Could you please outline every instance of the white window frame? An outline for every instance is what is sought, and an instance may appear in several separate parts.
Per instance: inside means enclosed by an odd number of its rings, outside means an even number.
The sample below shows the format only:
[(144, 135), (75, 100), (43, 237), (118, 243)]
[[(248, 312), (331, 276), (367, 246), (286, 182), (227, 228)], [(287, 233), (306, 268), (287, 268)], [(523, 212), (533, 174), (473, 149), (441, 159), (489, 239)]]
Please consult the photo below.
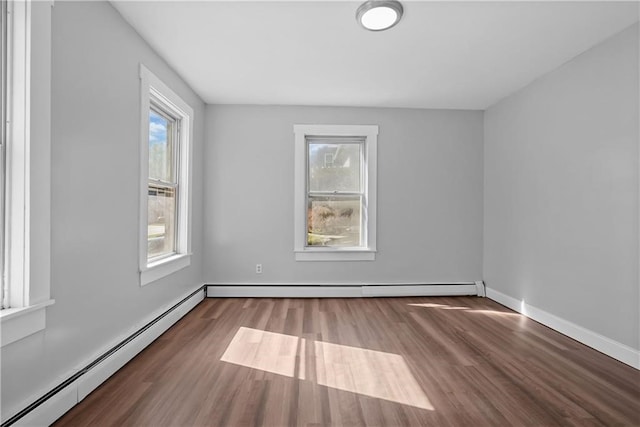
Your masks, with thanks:
[[(36, 44), (35, 55), (44, 54), (47, 58), (50, 51), (50, 28), (45, 20), (50, 19), (49, 4), (38, 5), (37, 23), (32, 27), (32, 1), (7, 1), (6, 6), (6, 38), (7, 60), (6, 64), (7, 84), (5, 96), (6, 109), (3, 186), (3, 245), (2, 274), (3, 298), (0, 319), (2, 330), (0, 346), (4, 346), (44, 329), (46, 325), (46, 308), (56, 302), (49, 298), (49, 276), (34, 284), (31, 275), (31, 257), (36, 250), (43, 268), (48, 268), (49, 246), (49, 236), (44, 236), (36, 242), (42, 247), (31, 244), (31, 222), (35, 219), (37, 227), (49, 230), (49, 205), (32, 216), (31, 207), (32, 197), (49, 197), (49, 185), (38, 185), (32, 190), (32, 144), (31, 134), (32, 122), (32, 96), (37, 96), (35, 100), (39, 113), (34, 122), (41, 127), (47, 126), (51, 108), (47, 105), (49, 94), (43, 92), (50, 90), (50, 69), (46, 65), (32, 76), (31, 70), (32, 60), (32, 39)], [(50, 129), (39, 129), (41, 140), (37, 142), (47, 147), (38, 153), (44, 165), (48, 165), (50, 154), (48, 150)], [(33, 94), (30, 86), (34, 77), (42, 87)], [(43, 300), (38, 302), (31, 300), (35, 289)]]
[[(191, 178), (192, 152), (191, 147), (193, 132), (194, 114), (193, 109), (146, 67), (140, 63), (141, 95), (141, 108), (140, 121), (141, 125), (140, 176), (140, 213), (139, 250), (140, 286), (149, 284), (189, 266), (191, 261), (191, 222), (192, 202), (191, 191), (192, 183)], [(166, 257), (149, 261), (147, 251), (148, 220), (149, 146), (149, 114), (152, 99), (159, 103), (180, 121), (180, 132), (178, 138), (178, 182), (179, 187), (177, 204), (177, 220), (176, 253)]]
[(2, 111), (0, 127), (1, 131), (0, 138), (0, 309), (4, 309), (6, 302), (4, 298), (7, 293), (5, 286), (5, 260), (4, 256), (5, 250), (5, 184), (6, 164), (5, 160), (6, 144), (8, 137), (8, 116), (7, 109), (10, 104), (8, 99), (9, 79), (8, 75), (9, 57), (9, 48), (8, 37), (9, 35), (8, 2), (2, 1), (0, 5), (0, 9), (2, 25), (0, 28), (1, 58), (0, 57), (1, 74), (0, 91), (2, 94), (2, 98), (0, 107)]
[[(294, 126), (295, 144), (294, 157), (295, 169), (294, 182), (294, 251), (296, 261), (375, 261), (376, 247), (377, 175), (377, 145), (378, 125), (309, 125), (299, 124)], [(363, 234), (364, 246), (354, 248), (307, 246), (307, 190), (308, 180), (307, 137), (359, 137), (364, 138), (363, 158), (364, 162), (363, 173), (363, 182), (366, 204), (364, 208)]]

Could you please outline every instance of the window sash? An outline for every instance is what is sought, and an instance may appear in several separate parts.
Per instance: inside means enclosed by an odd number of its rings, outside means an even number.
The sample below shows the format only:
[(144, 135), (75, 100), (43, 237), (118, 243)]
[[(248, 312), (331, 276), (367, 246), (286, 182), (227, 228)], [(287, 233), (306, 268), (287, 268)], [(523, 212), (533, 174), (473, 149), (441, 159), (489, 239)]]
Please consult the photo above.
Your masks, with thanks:
[[(174, 204), (172, 225), (171, 223), (172, 232), (167, 232), (165, 228), (164, 238), (172, 239), (172, 247), (167, 251), (162, 252), (158, 254), (151, 254), (148, 250), (147, 254), (148, 262), (154, 262), (169, 257), (178, 253), (178, 239), (179, 211), (178, 207), (179, 199), (179, 189), (178, 185), (164, 185), (149, 182), (148, 196), (149, 198), (153, 196), (158, 197), (162, 195), (157, 193), (173, 193)], [(149, 227), (154, 224), (147, 222), (147, 246), (152, 239), (151, 235), (149, 233)], [(150, 194), (153, 192), (157, 194)]]
[[(342, 198), (346, 199), (356, 197), (360, 199), (360, 212), (359, 237), (360, 245), (354, 246), (326, 245), (322, 246), (309, 244), (309, 219), (307, 213), (304, 220), (305, 232), (306, 236), (304, 246), (306, 248), (353, 248), (355, 249), (367, 247), (367, 206), (368, 208), (366, 185), (365, 179), (366, 175), (366, 139), (362, 137), (324, 136), (320, 137), (310, 136), (306, 136), (305, 141), (305, 148), (306, 164), (305, 171), (306, 175), (305, 184), (305, 206), (308, 211), (310, 200), (315, 197), (334, 197), (338, 199)], [(311, 177), (310, 150), (309, 148), (311, 144), (355, 144), (359, 146), (359, 191), (328, 190), (324, 191), (310, 190), (311, 185), (310, 183)]]
[[(365, 143), (365, 139), (361, 137), (339, 137), (327, 136), (321, 137), (307, 136), (305, 141), (306, 171), (305, 183), (306, 193), (314, 192), (317, 193), (331, 193), (335, 194), (344, 193), (356, 193), (361, 194), (365, 192), (365, 174), (366, 168)], [(311, 191), (311, 163), (310, 144), (344, 145), (351, 144), (359, 146), (359, 191), (329, 190), (323, 191), (315, 190)]]
[[(171, 158), (171, 162), (166, 166), (170, 169), (164, 172), (164, 176), (169, 177), (168, 181), (163, 180), (156, 177), (151, 177), (151, 157), (149, 157), (149, 181), (153, 180), (159, 182), (172, 183), (177, 184), (179, 173), (179, 158), (180, 124), (181, 120), (175, 117), (171, 114), (165, 111), (160, 104), (160, 101), (152, 97), (151, 102), (150, 111), (155, 113), (167, 121), (167, 131), (166, 140), (167, 148), (170, 152)], [(150, 140), (149, 146), (151, 146), (151, 142)], [(151, 118), (150, 121), (149, 127), (151, 124)]]
[[(329, 194), (310, 194), (307, 198), (307, 210), (312, 209), (312, 201), (320, 202), (324, 204), (338, 204), (341, 202), (347, 202), (347, 208), (340, 208), (336, 206), (331, 210), (332, 214), (328, 224), (322, 224), (328, 218), (314, 217), (313, 227), (325, 228), (324, 232), (320, 233), (311, 231), (309, 221), (309, 211), (307, 211), (306, 226), (306, 231), (307, 237), (305, 243), (305, 248), (323, 248), (358, 249), (366, 246), (366, 219), (367, 215), (366, 211), (367, 203), (364, 195), (355, 193), (350, 195), (340, 194), (341, 195)], [(348, 229), (353, 225), (349, 224), (353, 211), (352, 207), (348, 207), (349, 202), (358, 204), (357, 213), (359, 215), (357, 244), (341, 244), (345, 238), (349, 242), (349, 235), (352, 235)], [(315, 240), (325, 238), (328, 239), (320, 244), (314, 244), (310, 243), (312, 233)], [(335, 239), (337, 244), (327, 244)], [(327, 200), (316, 200), (318, 199), (329, 199)], [(320, 224), (316, 224), (316, 219)]]
[[(147, 206), (150, 206), (150, 198), (153, 196), (158, 197), (158, 194), (152, 195), (151, 192), (161, 190), (168, 192), (167, 190), (172, 190), (174, 199), (171, 226), (172, 229), (170, 233), (165, 233), (164, 238), (170, 238), (172, 242), (171, 248), (167, 251), (158, 254), (154, 254), (147, 250), (147, 263), (155, 262), (174, 255), (178, 253), (179, 237), (180, 212), (179, 181), (180, 172), (179, 168), (180, 162), (180, 130), (181, 120), (175, 117), (166, 110), (159, 99), (151, 96), (150, 101), (150, 113), (153, 111), (167, 121), (167, 149), (169, 149), (171, 154), (171, 161), (167, 166), (170, 170), (164, 175), (169, 177), (170, 181), (167, 181), (151, 177), (151, 157), (149, 157), (149, 172), (147, 198)], [(149, 233), (149, 228), (151, 225), (147, 219), (147, 246), (152, 238)], [(149, 119), (149, 126), (151, 126), (151, 119)]]
[[(151, 106), (149, 110), (154, 112), (167, 120), (167, 148), (170, 152), (171, 159), (168, 165), (170, 169), (167, 174), (172, 181), (166, 181), (149, 176), (147, 190), (147, 210), (151, 204), (151, 197), (159, 197), (158, 191), (166, 193), (172, 193), (173, 203), (173, 211), (169, 214), (171, 215), (170, 224), (165, 224), (165, 233), (163, 239), (170, 239), (170, 248), (158, 254), (149, 250), (149, 246), (154, 238), (150, 232), (152, 224), (148, 220), (147, 214), (147, 263), (154, 262), (169, 257), (178, 253), (180, 214), (180, 197), (178, 177), (179, 176), (180, 152), (179, 146), (180, 136), (179, 132), (181, 119), (177, 119), (165, 112), (158, 104), (158, 100), (152, 100)], [(149, 156), (149, 175), (151, 175), (151, 156)], [(167, 232), (167, 225), (172, 229)], [(149, 127), (151, 127), (151, 119), (149, 119)]]

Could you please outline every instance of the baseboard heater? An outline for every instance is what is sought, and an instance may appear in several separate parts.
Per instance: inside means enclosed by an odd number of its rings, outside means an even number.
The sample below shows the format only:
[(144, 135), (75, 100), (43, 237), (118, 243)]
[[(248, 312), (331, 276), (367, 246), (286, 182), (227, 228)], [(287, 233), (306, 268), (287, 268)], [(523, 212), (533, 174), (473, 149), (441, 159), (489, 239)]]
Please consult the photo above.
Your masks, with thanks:
[(0, 427), (19, 425), (31, 426), (36, 425), (49, 425), (86, 397), (90, 393), (163, 333), (204, 299), (204, 290), (205, 286), (201, 286), (184, 298), (92, 361), (17, 413), (1, 423)]
[(484, 285), (482, 281), (466, 283), (431, 284), (376, 284), (312, 285), (291, 285), (271, 284), (267, 285), (251, 284), (206, 284), (206, 297), (260, 297), (283, 298), (346, 298), (379, 297), (428, 296), (467, 296), (472, 295), (485, 296)]

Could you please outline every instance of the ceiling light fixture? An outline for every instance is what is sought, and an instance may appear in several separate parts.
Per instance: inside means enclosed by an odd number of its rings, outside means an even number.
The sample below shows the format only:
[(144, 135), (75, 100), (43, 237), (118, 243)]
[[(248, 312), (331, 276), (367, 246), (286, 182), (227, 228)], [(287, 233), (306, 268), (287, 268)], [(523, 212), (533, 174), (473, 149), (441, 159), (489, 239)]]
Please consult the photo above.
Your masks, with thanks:
[(357, 9), (356, 16), (357, 21), (366, 29), (372, 31), (382, 31), (390, 28), (396, 25), (400, 20), (403, 14), (403, 8), (400, 2), (396, 0), (368, 0)]

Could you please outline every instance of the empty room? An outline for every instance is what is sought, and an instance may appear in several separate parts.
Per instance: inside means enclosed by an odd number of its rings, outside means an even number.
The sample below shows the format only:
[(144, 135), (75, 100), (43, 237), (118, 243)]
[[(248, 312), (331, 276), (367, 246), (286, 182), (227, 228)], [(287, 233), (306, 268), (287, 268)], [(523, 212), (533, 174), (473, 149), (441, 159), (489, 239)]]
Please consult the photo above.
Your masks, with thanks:
[(202, 1), (2, 0), (2, 137), (0, 155), (0, 280), (0, 426), (640, 426), (640, 4), (636, 1), (428, 1), (390, 0)]

